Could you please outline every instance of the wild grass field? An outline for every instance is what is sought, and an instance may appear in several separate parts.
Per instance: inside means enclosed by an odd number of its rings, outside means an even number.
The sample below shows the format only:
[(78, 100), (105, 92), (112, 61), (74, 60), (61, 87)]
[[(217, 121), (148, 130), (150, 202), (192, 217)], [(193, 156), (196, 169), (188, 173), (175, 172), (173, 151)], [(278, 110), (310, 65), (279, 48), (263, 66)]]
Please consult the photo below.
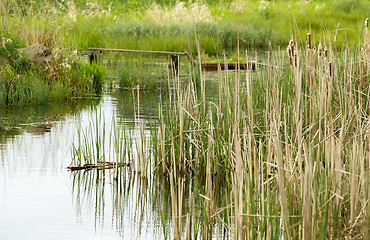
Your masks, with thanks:
[(4, 0), (1, 5), (0, 10), (2, 14), (1, 28), (19, 37), (28, 45), (36, 41), (49, 47), (73, 50), (85, 50), (90, 47), (99, 47), (183, 51), (188, 45), (189, 37), (194, 51), (196, 48), (194, 38), (195, 28), (203, 51), (207, 54), (213, 55), (217, 52), (236, 50), (237, 30), (240, 37), (239, 47), (253, 49), (258, 48), (267, 49), (270, 43), (275, 48), (284, 46), (286, 41), (295, 35), (299, 42), (303, 42), (305, 33), (310, 32), (316, 37), (312, 40), (316, 43), (331, 38), (333, 47), (341, 47), (349, 43), (359, 44), (363, 36), (362, 31), (363, 20), (368, 16), (370, 8), (367, 1), (354, 0), (310, 1), (247, 1), (240, 0), (226, 1), (131, 1), (127, 2), (115, 1), (41, 1), (33, 2)]

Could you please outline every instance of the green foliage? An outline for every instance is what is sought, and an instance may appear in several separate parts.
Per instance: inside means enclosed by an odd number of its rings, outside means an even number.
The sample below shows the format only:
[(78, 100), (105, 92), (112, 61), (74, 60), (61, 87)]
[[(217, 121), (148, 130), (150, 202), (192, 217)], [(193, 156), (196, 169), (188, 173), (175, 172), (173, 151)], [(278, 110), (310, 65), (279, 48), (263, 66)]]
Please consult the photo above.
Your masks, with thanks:
[(357, 0), (340, 0), (338, 1), (334, 1), (333, 3), (333, 7), (334, 11), (339, 11), (343, 13), (353, 13), (351, 12), (362, 10), (369, 11), (369, 2)]
[[(117, 72), (118, 78), (118, 83), (120, 87), (125, 88), (131, 88), (138, 87), (141, 89), (150, 90), (154, 90), (159, 88), (168, 82), (163, 80), (167, 78), (167, 61), (162, 62), (163, 58), (161, 58), (157, 56), (153, 58), (149, 56), (145, 57), (138, 55), (140, 56), (133, 57), (130, 55), (120, 63), (124, 67), (119, 67)], [(159, 65), (152, 64), (156, 62)]]
[(29, 104), (35, 102), (46, 102), (48, 98), (48, 89), (47, 84), (43, 81), (37, 78), (30, 73), (25, 74), (21, 75), (16, 74), (8, 65), (5, 70), (0, 76), (0, 80), (2, 83), (0, 89), (1, 93), (0, 93), (2, 104), (15, 105), (20, 105)]
[[(194, 28), (202, 48), (205, 54), (214, 55), (223, 51), (236, 52), (237, 44), (237, 32), (240, 32), (240, 49), (267, 49), (271, 41), (273, 47), (284, 47), (295, 32), (296, 38), (300, 38), (304, 45), (304, 35), (309, 31), (322, 39), (328, 39), (336, 36), (333, 46), (342, 47), (350, 39), (358, 39), (362, 32), (363, 21), (368, 15), (370, 8), (366, 1), (355, 0), (321, 1), (230, 1), (210, 0), (201, 2), (211, 13), (213, 20), (209, 22), (184, 22), (180, 19), (173, 21), (155, 20), (148, 15), (147, 10), (154, 3), (158, 4), (161, 12), (168, 12), (176, 6), (177, 1), (171, 0), (143, 1), (124, 1), (115, 0), (107, 2), (98, 0), (93, 1), (79, 0), (68, 3), (64, 1), (39, 1), (31, 3), (24, 1), (6, 1), (3, 4), (6, 18), (18, 29), (14, 32), (22, 32), (22, 28), (31, 28), (21, 20), (35, 21), (35, 16), (41, 16), (33, 27), (35, 31), (43, 29), (39, 32), (49, 33), (46, 27), (50, 21), (56, 24), (55, 28), (61, 27), (52, 37), (59, 45), (63, 43), (69, 48), (80, 50), (97, 47), (177, 51), (181, 51), (189, 47), (188, 40), (193, 51), (196, 52)], [(57, 10), (55, 14), (49, 14), (50, 6)], [(37, 34), (27, 34), (38, 38), (45, 39)], [(190, 1), (184, 1), (186, 7), (190, 8)], [(14, 8), (13, 15), (5, 9)], [(34, 43), (35, 39), (27, 40)]]
[(128, 69), (124, 67), (118, 71), (119, 83), (120, 87), (127, 88), (131, 88), (138, 87), (142, 89), (149, 90), (154, 90), (160, 87), (160, 86), (163, 81), (163, 77), (165, 76), (159, 76), (156, 74), (147, 69)]
[(16, 38), (7, 35), (6, 42), (0, 49), (1, 54), (10, 60), (10, 65), (6, 65), (0, 72), (0, 105), (20, 105), (40, 103), (45, 103), (51, 100), (65, 100), (74, 97), (95, 94), (99, 94), (103, 88), (104, 80), (104, 72), (103, 68), (95, 64), (86, 64), (75, 62), (70, 65), (62, 59), (58, 62), (53, 61), (49, 63), (47, 67), (37, 64), (31, 64), (31, 61), (19, 55), (17, 48), (24, 45)]
[(30, 63), (30, 61), (20, 55), (17, 49), (25, 46), (23, 42), (19, 39), (15, 37), (7, 31), (5, 30), (0, 30), (0, 38), (2, 42), (0, 46), (0, 56), (2, 56), (9, 60), (12, 67), (19, 71), (23, 69), (25, 69), (29, 67)]
[(95, 63), (91, 64), (79, 64), (79, 68), (80, 74), (77, 75), (79, 75), (81, 80), (87, 83), (87, 87), (89, 88), (89, 92), (92, 93), (101, 93), (102, 88), (104, 83), (104, 79), (105, 73), (104, 68), (100, 66)]
[(122, 67), (119, 71), (118, 73), (119, 77), (119, 84), (121, 87), (132, 88), (134, 85), (130, 72), (124, 67)]

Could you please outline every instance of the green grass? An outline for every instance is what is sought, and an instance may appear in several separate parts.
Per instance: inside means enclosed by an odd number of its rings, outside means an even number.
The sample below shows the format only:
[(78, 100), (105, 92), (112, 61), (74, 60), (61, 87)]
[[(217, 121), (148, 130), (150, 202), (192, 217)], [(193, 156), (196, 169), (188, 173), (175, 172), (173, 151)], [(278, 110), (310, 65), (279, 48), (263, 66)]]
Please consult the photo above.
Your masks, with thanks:
[[(300, 1), (283, 1), (269, 2), (265, 5), (258, 1), (206, 1), (205, 5), (189, 3), (182, 5), (172, 1), (158, 1), (157, 13), (148, 11), (153, 8), (152, 2), (142, 1), (128, 2), (124, 4), (114, 0), (111, 4), (99, 1), (92, 2), (76, 1), (70, 4), (64, 3), (57, 4), (46, 1), (35, 5), (22, 3), (15, 7), (13, 1), (5, 1), (2, 5), (2, 10), (8, 23), (5, 27), (24, 38), (27, 45), (34, 41), (42, 41), (48, 46), (61, 48), (85, 50), (90, 47), (101, 47), (177, 51), (182, 51), (188, 47), (188, 35), (194, 54), (196, 50), (194, 32), (195, 28), (203, 51), (210, 56), (224, 51), (235, 53), (237, 49), (237, 34), (239, 30), (240, 49), (268, 49), (270, 42), (274, 48), (282, 47), (289, 38), (295, 33), (297, 41), (304, 44), (304, 36), (308, 31), (316, 36), (315, 44), (326, 39), (333, 39), (332, 46), (338, 48), (347, 44), (347, 39), (351, 39), (357, 45), (362, 37), (362, 27), (364, 19), (369, 16), (370, 6), (363, 1), (353, 0), (304, 2)], [(199, 15), (200, 10), (209, 15), (210, 20), (200, 20), (194, 24), (191, 19), (193, 14)], [(10, 18), (12, 12), (18, 13)], [(182, 18), (177, 18), (180, 13)], [(177, 7), (181, 9), (176, 12)]]
[(138, 87), (145, 90), (150, 90), (152, 91), (158, 89), (167, 87), (167, 66), (155, 66), (150, 62), (151, 58), (138, 60), (135, 58), (133, 58), (128, 61), (124, 61), (124, 67), (119, 67), (119, 70), (117, 71), (118, 77), (118, 82), (119, 86), (123, 88), (130, 89)]
[(75, 63), (67, 69), (58, 66), (54, 69), (45, 70), (37, 66), (36, 67), (32, 66), (17, 71), (8, 65), (4, 70), (0, 71), (0, 105), (15, 105), (42, 104), (51, 101), (70, 100), (71, 98), (96, 94), (101, 92), (104, 79), (104, 71), (100, 66), (79, 63)]
[(96, 64), (86, 64), (71, 56), (68, 58), (62, 56), (56, 57), (46, 65), (31, 62), (31, 60), (20, 54), (18, 49), (25, 46), (23, 42), (6, 30), (0, 32), (1, 39), (5, 42), (0, 47), (0, 56), (6, 60), (6, 64), (0, 66), (0, 105), (21, 105), (46, 103), (51, 100), (66, 100), (77, 97), (101, 93), (104, 82), (104, 69)]

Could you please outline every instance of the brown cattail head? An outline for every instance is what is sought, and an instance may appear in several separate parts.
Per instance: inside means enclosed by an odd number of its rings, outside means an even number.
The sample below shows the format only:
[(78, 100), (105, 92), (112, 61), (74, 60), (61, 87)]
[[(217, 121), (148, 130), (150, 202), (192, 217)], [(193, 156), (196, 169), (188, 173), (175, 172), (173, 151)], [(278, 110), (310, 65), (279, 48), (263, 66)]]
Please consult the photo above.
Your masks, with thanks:
[(322, 54), (322, 45), (323, 44), (319, 43), (318, 48), (318, 55), (321, 56)]
[(292, 60), (291, 51), (291, 47), (292, 46), (288, 45), (287, 50), (290, 63), (290, 66), (292, 66)]
[(307, 33), (307, 48), (310, 49), (311, 49), (311, 34), (309, 33)]
[(294, 56), (294, 44), (293, 39), (291, 39), (289, 44), (291, 47), (291, 56)]
[(329, 74), (331, 78), (332, 76), (332, 64), (333, 63), (329, 62)]
[(298, 63), (298, 60), (297, 53), (294, 53), (294, 59), (295, 67), (299, 66), (298, 65), (297, 61)]
[(287, 49), (288, 54), (290, 63), (290, 66), (293, 66), (294, 50), (294, 43), (292, 38), (289, 42)]
[(366, 18), (364, 24), (365, 22), (365, 27), (368, 28), (369, 22), (369, 18)]
[(324, 57), (327, 58), (327, 48), (325, 46), (324, 51)]

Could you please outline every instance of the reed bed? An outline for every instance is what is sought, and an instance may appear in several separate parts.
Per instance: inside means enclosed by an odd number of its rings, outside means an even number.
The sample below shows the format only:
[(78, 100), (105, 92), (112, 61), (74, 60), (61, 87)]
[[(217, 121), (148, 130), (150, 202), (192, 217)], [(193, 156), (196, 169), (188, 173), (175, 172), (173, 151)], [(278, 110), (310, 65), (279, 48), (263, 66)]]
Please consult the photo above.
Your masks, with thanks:
[[(293, 39), (288, 43), (287, 52), (269, 52), (266, 65), (254, 71), (248, 70), (244, 74), (240, 71), (218, 71), (218, 97), (213, 101), (206, 99), (207, 85), (201, 68), (190, 66), (188, 83), (183, 83), (177, 75), (168, 91), (168, 102), (158, 104), (158, 120), (155, 127), (149, 128), (150, 136), (146, 135), (139, 116), (140, 100), (139, 91), (134, 89), (135, 121), (139, 130), (127, 138), (135, 141), (126, 151), (140, 154), (129, 159), (137, 176), (148, 180), (150, 187), (144, 188), (143, 197), (147, 197), (145, 191), (149, 189), (155, 196), (148, 201), (161, 218), (164, 237), (174, 239), (196, 239), (200, 237), (207, 239), (224, 237), (238, 239), (346, 239), (367, 239), (369, 235), (370, 131), (369, 33), (367, 20), (361, 49), (348, 47), (340, 51), (334, 51), (329, 41), (314, 44), (309, 33), (303, 46)], [(118, 145), (123, 143), (117, 131), (113, 138)], [(200, 77), (199, 87), (194, 81), (196, 70)], [(247, 63), (250, 57), (247, 51), (244, 56)], [(222, 64), (228, 64), (225, 55)], [(123, 176), (116, 174), (118, 181)]]
[[(368, 28), (365, 27), (363, 50), (347, 48), (339, 52), (333, 51), (330, 42), (323, 42), (316, 46), (311, 43), (311, 35), (307, 34), (307, 45), (301, 48), (293, 39), (288, 43), (287, 54), (270, 53), (266, 67), (255, 72), (247, 71), (246, 78), (242, 80), (240, 72), (219, 72), (219, 100), (215, 102), (205, 101), (205, 81), (202, 73), (200, 89), (193, 84), (171, 91), (170, 103), (166, 106), (160, 106), (158, 132), (152, 136), (158, 140), (154, 142), (155, 176), (166, 176), (170, 181), (173, 223), (173, 239), (184, 238), (188, 231), (184, 223), (194, 212), (190, 207), (184, 212), (178, 210), (185, 204), (180, 200), (184, 194), (183, 179), (191, 179), (195, 185), (196, 198), (204, 199), (204, 203), (197, 210), (201, 216), (202, 233), (204, 238), (212, 238), (215, 221), (224, 229), (224, 234), (236, 239), (289, 239), (368, 238), (368, 214), (370, 163), (369, 137), (370, 129), (369, 81)], [(187, 228), (197, 226), (186, 223)]]

